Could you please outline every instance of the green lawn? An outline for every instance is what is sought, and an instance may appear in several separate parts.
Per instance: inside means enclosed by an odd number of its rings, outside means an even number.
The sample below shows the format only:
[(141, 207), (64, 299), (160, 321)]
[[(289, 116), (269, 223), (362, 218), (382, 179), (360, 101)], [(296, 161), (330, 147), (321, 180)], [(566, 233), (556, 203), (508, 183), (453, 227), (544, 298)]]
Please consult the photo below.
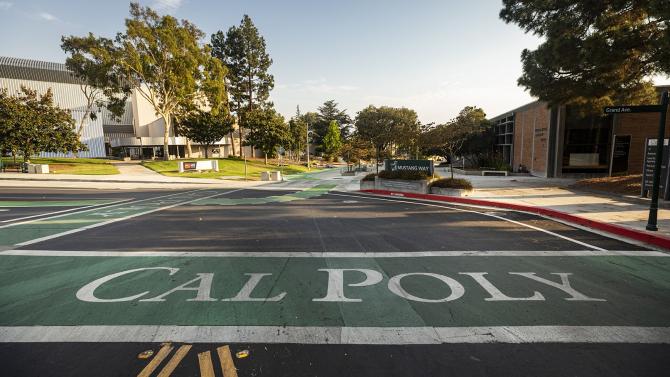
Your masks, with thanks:
[[(219, 172), (207, 171), (201, 173), (193, 172), (178, 173), (178, 161), (154, 161), (144, 162), (144, 166), (157, 172), (163, 175), (170, 176), (197, 178), (212, 178), (231, 177), (231, 179), (243, 179), (244, 175), (244, 161), (236, 159), (215, 159), (219, 161)], [(261, 172), (266, 171), (274, 171), (281, 170), (283, 175), (299, 174), (307, 171), (307, 167), (299, 165), (278, 166), (270, 161), (266, 167), (263, 160), (253, 160), (249, 159), (247, 162), (247, 177), (251, 180), (259, 180)], [(188, 159), (188, 161), (193, 161), (199, 159)], [(312, 172), (318, 170), (313, 168)]]
[[(49, 171), (53, 174), (96, 175), (108, 175), (119, 174), (118, 169), (107, 160), (102, 159), (82, 158), (32, 158), (29, 162), (36, 164), (49, 164)], [(5, 157), (3, 159), (3, 164), (13, 165), (13, 159)], [(21, 159), (17, 159), (17, 164), (23, 163)]]

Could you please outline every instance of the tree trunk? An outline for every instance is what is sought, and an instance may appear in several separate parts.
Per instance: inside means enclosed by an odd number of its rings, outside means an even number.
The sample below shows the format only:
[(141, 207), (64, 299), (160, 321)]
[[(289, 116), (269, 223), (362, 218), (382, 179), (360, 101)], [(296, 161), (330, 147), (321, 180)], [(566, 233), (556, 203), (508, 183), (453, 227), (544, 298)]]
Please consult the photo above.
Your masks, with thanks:
[[(248, 89), (249, 98), (249, 102), (248, 109), (250, 114), (253, 110), (253, 79), (252, 74), (250, 69), (248, 72), (248, 83), (249, 91)], [(255, 159), (255, 149), (254, 145), (251, 145), (251, 157)], [(253, 134), (253, 129), (252, 132)]]
[(206, 143), (205, 148), (205, 157), (207, 160), (208, 156), (209, 144), (208, 146)]
[[(231, 145), (232, 151), (232, 155), (235, 156), (236, 156), (235, 147), (234, 134), (232, 130), (230, 133)], [(227, 157), (229, 156), (225, 156), (223, 157)]]
[[(163, 114), (161, 114), (162, 119), (163, 117), (164, 123), (164, 158), (162, 158), (166, 161), (169, 160), (169, 134), (171, 125), (171, 121), (169, 115)], [(178, 153), (178, 147), (176, 145), (177, 151), (177, 155)]]
[(265, 164), (267, 167), (268, 163), (268, 155), (266, 152), (264, 156), (265, 158)]
[(375, 164), (376, 166), (376, 173), (378, 176), (379, 172), (379, 159), (380, 151), (378, 147), (376, 150)]
[(187, 139), (187, 151), (186, 151), (188, 158), (190, 158), (192, 157), (192, 153), (191, 140), (189, 139)]
[(239, 126), (238, 129), (239, 133), (240, 145), (240, 155), (243, 159), (244, 158), (246, 157), (245, 152), (243, 148), (243, 144), (242, 139), (243, 141), (243, 135), (242, 126)]

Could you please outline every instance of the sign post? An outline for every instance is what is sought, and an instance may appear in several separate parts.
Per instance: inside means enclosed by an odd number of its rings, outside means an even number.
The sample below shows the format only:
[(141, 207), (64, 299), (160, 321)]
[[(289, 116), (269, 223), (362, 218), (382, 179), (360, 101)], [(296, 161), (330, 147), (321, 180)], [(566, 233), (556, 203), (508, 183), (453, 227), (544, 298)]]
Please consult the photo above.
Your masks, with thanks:
[(668, 92), (664, 91), (661, 98), (659, 128), (658, 130), (656, 160), (654, 171), (651, 201), (648, 220), (646, 227), (647, 230), (652, 231), (658, 231), (657, 222), (658, 202), (660, 178), (661, 178), (661, 166), (663, 159), (663, 149), (665, 133), (665, 127), (668, 103)]
[(661, 168), (663, 160), (663, 153), (665, 134), (665, 126), (667, 114), (668, 102), (668, 91), (664, 91), (661, 97), (660, 105), (621, 106), (612, 106), (604, 108), (604, 114), (611, 114), (643, 113), (656, 112), (660, 113), (660, 117), (656, 147), (655, 161), (653, 175), (652, 194), (647, 226), (646, 224), (646, 229), (650, 231), (657, 231), (657, 218), (658, 204), (659, 188), (661, 176)]

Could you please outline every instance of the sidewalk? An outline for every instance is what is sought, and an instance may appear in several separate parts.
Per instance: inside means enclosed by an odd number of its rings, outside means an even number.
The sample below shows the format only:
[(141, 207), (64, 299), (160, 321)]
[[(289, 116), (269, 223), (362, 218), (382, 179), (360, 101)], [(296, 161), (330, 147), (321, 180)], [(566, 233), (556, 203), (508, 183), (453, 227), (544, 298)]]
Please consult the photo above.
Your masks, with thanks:
[[(613, 224), (647, 232), (645, 228), (647, 221), (650, 200), (647, 199), (574, 189), (568, 186), (576, 181), (572, 179), (551, 179), (522, 176), (498, 177), (464, 176), (455, 174), (455, 177), (469, 179), (475, 188), (470, 198), (547, 208), (578, 216), (587, 219)], [(654, 234), (670, 236), (670, 204), (660, 201), (658, 215), (658, 232), (648, 232)], [(440, 172), (442, 176), (448, 176), (448, 173)]]

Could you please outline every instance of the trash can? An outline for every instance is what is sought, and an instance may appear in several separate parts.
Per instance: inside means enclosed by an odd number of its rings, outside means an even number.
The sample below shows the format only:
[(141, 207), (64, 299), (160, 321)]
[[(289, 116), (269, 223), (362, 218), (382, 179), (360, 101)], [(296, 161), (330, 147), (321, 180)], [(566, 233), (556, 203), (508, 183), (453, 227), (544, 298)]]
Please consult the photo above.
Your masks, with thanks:
[(282, 181), (281, 171), (274, 171), (270, 172), (270, 180), (273, 181)]

